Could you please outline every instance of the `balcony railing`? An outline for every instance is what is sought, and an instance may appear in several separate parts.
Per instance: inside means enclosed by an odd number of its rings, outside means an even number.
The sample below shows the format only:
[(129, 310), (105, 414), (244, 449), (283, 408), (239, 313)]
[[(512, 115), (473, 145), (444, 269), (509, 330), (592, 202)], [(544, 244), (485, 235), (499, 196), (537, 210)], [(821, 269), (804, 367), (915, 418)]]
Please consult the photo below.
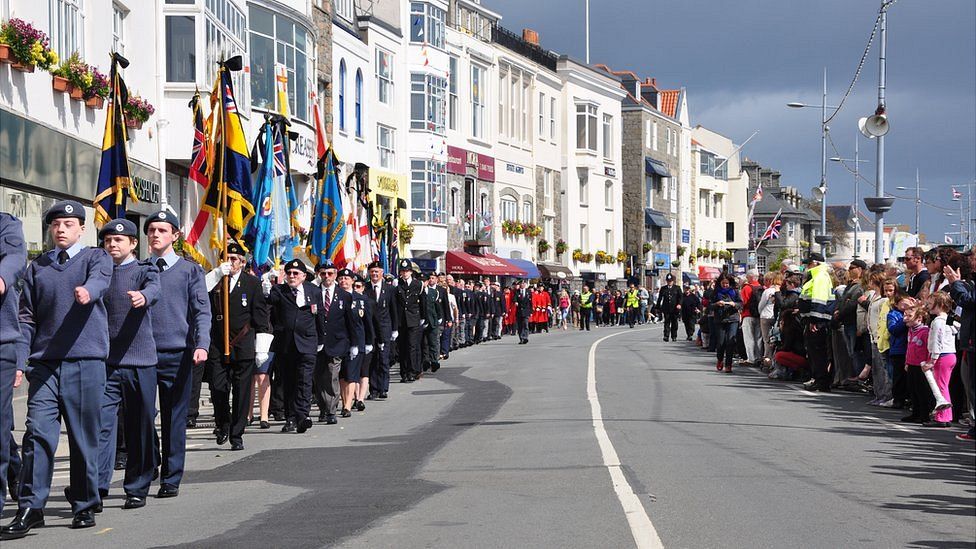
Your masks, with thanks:
[(492, 32), (492, 41), (541, 65), (555, 71), (557, 66), (558, 56), (553, 53), (525, 40), (520, 36), (500, 26), (494, 25)]

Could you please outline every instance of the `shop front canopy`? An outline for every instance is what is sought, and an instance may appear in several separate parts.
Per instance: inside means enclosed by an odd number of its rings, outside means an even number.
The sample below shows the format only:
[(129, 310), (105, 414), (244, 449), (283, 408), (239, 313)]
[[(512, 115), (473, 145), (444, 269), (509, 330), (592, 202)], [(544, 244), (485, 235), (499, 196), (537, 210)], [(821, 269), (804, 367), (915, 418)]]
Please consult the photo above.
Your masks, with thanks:
[(503, 259), (491, 254), (471, 254), (460, 251), (447, 251), (445, 259), (447, 274), (460, 275), (501, 276), (526, 277), (527, 274), (525, 270)]

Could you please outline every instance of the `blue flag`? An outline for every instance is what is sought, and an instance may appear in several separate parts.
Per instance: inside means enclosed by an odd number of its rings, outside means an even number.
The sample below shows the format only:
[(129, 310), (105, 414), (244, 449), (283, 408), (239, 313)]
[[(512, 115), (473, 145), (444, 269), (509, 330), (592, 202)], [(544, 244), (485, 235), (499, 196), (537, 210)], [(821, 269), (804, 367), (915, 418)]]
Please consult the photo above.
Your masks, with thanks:
[(339, 268), (345, 267), (343, 248), (345, 237), (345, 229), (339, 183), (334, 164), (334, 153), (331, 148), (327, 152), (324, 178), (320, 183), (318, 197), (312, 222), (308, 254), (311, 261), (317, 265), (324, 260), (330, 260)]
[(270, 124), (266, 124), (262, 131), (263, 148), (261, 152), (263, 158), (252, 193), (257, 208), (248, 228), (247, 234), (252, 243), (253, 267), (261, 272), (269, 267), (292, 258), (292, 234), (290, 218), (291, 206), (284, 186), (287, 173), (283, 151), (282, 134)]

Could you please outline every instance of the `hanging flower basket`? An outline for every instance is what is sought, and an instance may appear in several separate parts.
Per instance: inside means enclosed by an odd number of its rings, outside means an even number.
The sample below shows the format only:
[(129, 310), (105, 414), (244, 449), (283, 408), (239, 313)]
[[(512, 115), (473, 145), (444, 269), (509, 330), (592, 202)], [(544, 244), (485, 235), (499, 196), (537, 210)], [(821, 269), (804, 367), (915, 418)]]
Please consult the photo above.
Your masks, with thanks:
[(651, 243), (643, 243), (642, 248), (643, 253), (645, 253), (645, 254), (649, 252), (653, 249), (653, 247)]
[(96, 95), (89, 98), (85, 101), (86, 106), (93, 109), (98, 110), (102, 109), (104, 105), (104, 99), (100, 96)]
[[(130, 118), (126, 118), (125, 123), (126, 121), (126, 127), (139, 130), (142, 129), (143, 121)], [(409, 240), (403, 240), (407, 243), (409, 243)], [(411, 233), (412, 236), (412, 230)]]
[(61, 92), (67, 92), (69, 85), (68, 79), (57, 75), (52, 75), (52, 87), (54, 91)]
[(680, 260), (675, 260), (671, 262), (671, 266), (674, 268), (676, 268), (680, 267), (681, 263)]
[(13, 62), (11, 48), (8, 44), (0, 44), (0, 62), (9, 64)]
[(544, 239), (540, 239), (537, 245), (538, 250), (540, 254), (545, 254), (550, 248), (550, 243)]
[(81, 88), (70, 83), (68, 87), (68, 92), (71, 99), (79, 101), (83, 100), (84, 94), (84, 89)]
[(564, 240), (561, 239), (556, 242), (555, 249), (557, 255), (561, 255), (567, 251), (568, 246)]

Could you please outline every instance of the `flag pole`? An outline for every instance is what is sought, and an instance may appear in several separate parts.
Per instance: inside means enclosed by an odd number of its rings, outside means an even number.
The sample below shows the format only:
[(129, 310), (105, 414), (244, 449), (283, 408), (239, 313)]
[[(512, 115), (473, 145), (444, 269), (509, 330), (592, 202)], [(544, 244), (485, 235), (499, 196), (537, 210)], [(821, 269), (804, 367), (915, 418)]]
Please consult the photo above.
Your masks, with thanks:
[[(220, 82), (218, 89), (220, 94), (220, 126), (221, 144), (219, 154), (218, 184), (220, 193), (220, 205), (222, 232), (222, 255), (221, 262), (225, 264), (228, 260), (228, 253), (229, 233), (227, 221), (228, 198), (227, 185), (223, 180), (225, 172), (226, 124), (226, 106), (222, 81), (223, 72), (227, 70), (221, 63), (217, 76)], [(230, 336), (229, 313), (229, 280), (228, 276), (223, 276), (221, 283), (223, 323), (223, 363), (227, 365), (230, 361)]]

